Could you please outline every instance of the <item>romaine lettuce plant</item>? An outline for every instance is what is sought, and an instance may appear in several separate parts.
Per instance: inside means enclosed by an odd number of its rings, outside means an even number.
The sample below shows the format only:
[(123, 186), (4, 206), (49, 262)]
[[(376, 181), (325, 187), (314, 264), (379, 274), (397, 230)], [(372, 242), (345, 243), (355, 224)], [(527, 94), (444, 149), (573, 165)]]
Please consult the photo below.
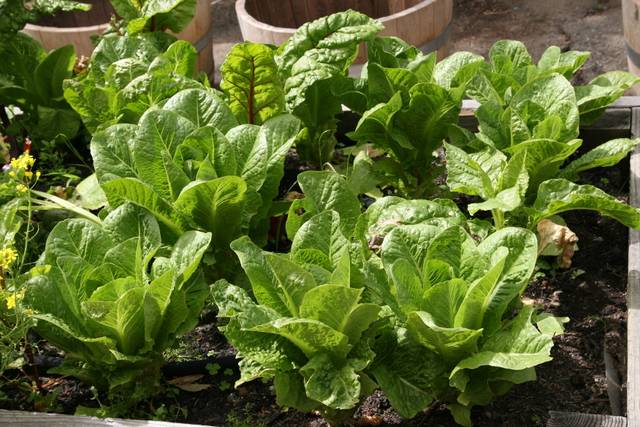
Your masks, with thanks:
[[(590, 53), (577, 51), (561, 52), (560, 47), (550, 46), (535, 65), (525, 46), (520, 41), (502, 40), (495, 43), (489, 53), (489, 61), (484, 64), (470, 86), (468, 94), (481, 103), (482, 107), (477, 116), (481, 127), (499, 129), (514, 121), (519, 124), (518, 130), (520, 137), (527, 129), (533, 137), (534, 128), (545, 120), (556, 121), (556, 119), (549, 119), (550, 113), (563, 120), (562, 124), (555, 126), (562, 137), (558, 140), (567, 141), (577, 136), (578, 125), (578, 117), (583, 124), (589, 124), (596, 120), (608, 105), (620, 97), (626, 89), (632, 86), (640, 80), (630, 73), (619, 71), (609, 72), (595, 78), (589, 84), (573, 87), (566, 84), (566, 79), (571, 79), (587, 60)], [(547, 95), (534, 95), (546, 87), (555, 89), (554, 98)], [(538, 130), (547, 132), (553, 123), (547, 122)], [(500, 147), (501, 140), (493, 140)], [(503, 135), (509, 140), (507, 131)], [(575, 100), (570, 96), (573, 92), (575, 96)], [(559, 79), (561, 75), (565, 80)]]
[(363, 288), (355, 287), (350, 278), (351, 259), (350, 242), (341, 231), (339, 214), (330, 210), (315, 216), (303, 225), (295, 236), (290, 255), (264, 252), (245, 237), (231, 243), (249, 279), (256, 303), (243, 289), (221, 281), (214, 286), (213, 294), (220, 311), (218, 316), (230, 318), (224, 329), (225, 335), (237, 350), (242, 374), (236, 385), (259, 378), (273, 379), (278, 404), (304, 411), (320, 410), (327, 419), (337, 423), (352, 414), (360, 399), (373, 391), (376, 386), (364, 371), (376, 355), (370, 349), (371, 338), (367, 331), (378, 318), (379, 306), (363, 300)]
[[(132, 203), (147, 209), (159, 222), (164, 240), (171, 243), (187, 230), (198, 229), (211, 232), (214, 237), (214, 249), (225, 251), (231, 241), (243, 234), (250, 234), (259, 242), (265, 243), (273, 198), (277, 197), (279, 184), (284, 172), (284, 159), (300, 128), (299, 120), (292, 116), (284, 114), (268, 120), (261, 126), (247, 124), (238, 126), (235, 118), (226, 103), (210, 90), (190, 89), (180, 92), (165, 102), (164, 108), (147, 111), (137, 124), (117, 124), (95, 134), (91, 146), (97, 178), (111, 205), (115, 207), (123, 203)], [(221, 259), (217, 266), (221, 268), (225, 264)]]
[(88, 71), (64, 83), (64, 98), (80, 116), (91, 133), (117, 123), (136, 123), (145, 111), (152, 107), (162, 107), (165, 102), (179, 91), (190, 88), (205, 88), (202, 84), (195, 80), (197, 55), (195, 48), (187, 41), (175, 41), (174, 37), (160, 32), (124, 36), (114, 34), (103, 37), (92, 54)]
[(368, 44), (369, 60), (367, 67), (367, 96), (369, 108), (362, 116), (355, 130), (347, 136), (361, 144), (369, 143), (376, 149), (382, 150), (388, 155), (375, 160), (373, 166), (383, 186), (392, 186), (399, 194), (420, 198), (432, 194), (435, 190), (434, 180), (443, 171), (434, 165), (436, 149), (440, 148), (450, 129), (457, 125), (463, 96), (467, 85), (483, 62), (483, 57), (466, 52), (456, 53), (436, 64), (435, 54), (424, 55), (417, 49), (396, 38), (378, 37)]
[(77, 377), (100, 388), (125, 393), (131, 402), (148, 395), (157, 389), (162, 362), (162, 351), (172, 345), (177, 335), (188, 331), (196, 325), (209, 289), (199, 268), (201, 258), (209, 246), (212, 234), (193, 231), (184, 232), (170, 248), (163, 246), (159, 224), (151, 214), (131, 204), (124, 204), (109, 213), (101, 223), (80, 219), (66, 220), (56, 225), (48, 237), (45, 251), (32, 279), (27, 284), (26, 303), (34, 310), (38, 333), (65, 352), (65, 363), (56, 372)]
[(377, 356), (369, 371), (402, 416), (411, 417), (435, 400), (445, 401), (459, 425), (470, 425), (470, 408), (475, 405), (486, 405), (496, 396), (506, 393), (512, 385), (535, 379), (534, 366), (550, 360), (553, 334), (562, 332), (562, 319), (536, 315), (532, 307), (521, 304), (519, 298), (529, 281), (537, 259), (537, 239), (533, 233), (525, 229), (505, 228), (494, 233), (478, 243), (460, 226), (444, 229), (432, 225), (421, 224), (395, 227), (384, 239), (379, 253), (386, 275), (371, 274), (367, 283), (394, 313), (396, 328), (379, 334), (379, 344), (373, 348)]
[(594, 210), (611, 217), (630, 227), (640, 228), (640, 210), (631, 207), (593, 186), (576, 184), (580, 173), (590, 169), (615, 165), (633, 150), (640, 140), (618, 139), (606, 142), (569, 162), (568, 160), (583, 143), (578, 138), (580, 122), (591, 122), (628, 87), (640, 80), (624, 72), (607, 73), (586, 86), (573, 87), (567, 78), (572, 76), (587, 59), (588, 54), (581, 52), (560, 53), (559, 49), (552, 47), (545, 52), (536, 67), (523, 44), (513, 41), (500, 41), (491, 48), (489, 63), (484, 64), (468, 89), (468, 93), (480, 101), (481, 105), (476, 113), (479, 123), (479, 132), (475, 135), (460, 129), (446, 146), (447, 184), (452, 191), (479, 197), (481, 202), (469, 204), (468, 209), (472, 215), (479, 211), (491, 211), (496, 229), (512, 224), (535, 230), (544, 218), (565, 225), (557, 215), (566, 211), (580, 209)]

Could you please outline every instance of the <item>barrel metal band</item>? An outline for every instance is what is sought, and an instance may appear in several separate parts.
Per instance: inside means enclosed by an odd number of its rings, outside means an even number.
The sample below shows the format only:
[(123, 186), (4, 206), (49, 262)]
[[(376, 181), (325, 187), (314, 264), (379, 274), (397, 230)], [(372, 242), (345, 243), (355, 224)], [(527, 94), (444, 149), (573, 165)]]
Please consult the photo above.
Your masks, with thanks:
[(433, 52), (439, 49), (449, 40), (452, 29), (452, 19), (447, 25), (447, 26), (443, 32), (439, 34), (436, 38), (425, 44), (419, 47), (422, 52), (427, 53)]
[(631, 47), (628, 43), (629, 42), (625, 42), (625, 46), (627, 55), (629, 59), (635, 66), (640, 68), (640, 53)]
[(194, 45), (197, 51), (200, 52), (205, 49), (213, 37), (213, 35), (214, 29), (213, 24), (209, 29)]

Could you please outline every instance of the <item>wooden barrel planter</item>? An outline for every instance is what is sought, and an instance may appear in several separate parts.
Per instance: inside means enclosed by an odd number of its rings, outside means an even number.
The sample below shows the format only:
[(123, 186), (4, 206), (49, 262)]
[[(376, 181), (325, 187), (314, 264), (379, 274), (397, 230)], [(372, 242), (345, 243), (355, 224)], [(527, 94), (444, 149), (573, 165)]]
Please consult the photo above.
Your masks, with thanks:
[[(629, 71), (635, 75), (640, 76), (640, 0), (622, 0), (622, 11), (625, 42)], [(640, 85), (636, 85), (631, 91), (636, 95), (640, 95)]]
[[(399, 37), (426, 52), (437, 51), (439, 59), (446, 56), (453, 12), (453, 0), (236, 0), (236, 11), (243, 38), (248, 41), (279, 45), (288, 39), (298, 27), (309, 21), (337, 12), (351, 9), (359, 11), (379, 20), (385, 27), (381, 35)], [(356, 63), (366, 62), (366, 56), (361, 54)]]
[[(23, 31), (40, 42), (46, 50), (50, 50), (70, 44), (74, 45), (78, 55), (90, 56), (94, 47), (91, 38), (104, 32), (107, 28), (114, 11), (110, 3), (106, 0), (82, 0), (86, 3), (92, 3), (92, 9), (87, 12), (65, 12), (41, 19), (37, 24), (28, 24)], [(214, 70), (213, 47), (213, 39), (211, 33), (211, 22), (210, 0), (198, 0), (193, 21), (176, 37), (192, 42), (198, 51), (198, 69), (212, 75)]]

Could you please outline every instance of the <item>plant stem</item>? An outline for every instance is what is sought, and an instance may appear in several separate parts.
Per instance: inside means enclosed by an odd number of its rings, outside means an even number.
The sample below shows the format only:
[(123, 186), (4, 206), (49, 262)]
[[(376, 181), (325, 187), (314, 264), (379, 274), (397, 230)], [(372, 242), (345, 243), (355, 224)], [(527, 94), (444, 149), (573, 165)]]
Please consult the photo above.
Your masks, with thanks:
[(27, 197), (27, 213), (25, 234), (24, 241), (23, 251), (22, 256), (20, 261), (20, 265), (18, 269), (18, 273), (22, 272), (25, 261), (27, 255), (30, 238), (30, 233), (32, 229), (32, 203), (31, 194), (29, 193)]
[(504, 213), (499, 210), (495, 209), (493, 210), (492, 211), (492, 216), (494, 221), (494, 225), (497, 230), (502, 229), (504, 226)]

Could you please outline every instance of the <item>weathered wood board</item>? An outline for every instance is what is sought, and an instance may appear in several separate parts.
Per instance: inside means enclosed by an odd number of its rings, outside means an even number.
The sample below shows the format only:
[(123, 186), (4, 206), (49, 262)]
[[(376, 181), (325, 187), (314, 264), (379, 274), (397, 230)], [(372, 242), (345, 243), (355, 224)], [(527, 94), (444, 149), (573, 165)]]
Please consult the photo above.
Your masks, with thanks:
[(143, 420), (132, 420), (114, 419), (110, 418), (102, 419), (96, 417), (78, 416), (32, 412), (12, 411), (0, 410), (0, 426), (23, 427), (144, 427), (199, 427), (200, 425)]
[[(627, 414), (629, 427), (640, 427), (640, 230), (630, 230), (629, 239), (628, 266), (628, 279), (627, 302), (628, 309), (627, 326)], [(636, 207), (640, 207), (640, 148), (637, 147), (630, 160), (630, 203)], [(640, 137), (640, 107), (632, 107), (631, 134), (636, 137)]]
[(550, 411), (550, 418), (547, 424), (547, 427), (627, 427), (627, 423), (626, 418), (615, 416), (599, 415), (565, 412)]

